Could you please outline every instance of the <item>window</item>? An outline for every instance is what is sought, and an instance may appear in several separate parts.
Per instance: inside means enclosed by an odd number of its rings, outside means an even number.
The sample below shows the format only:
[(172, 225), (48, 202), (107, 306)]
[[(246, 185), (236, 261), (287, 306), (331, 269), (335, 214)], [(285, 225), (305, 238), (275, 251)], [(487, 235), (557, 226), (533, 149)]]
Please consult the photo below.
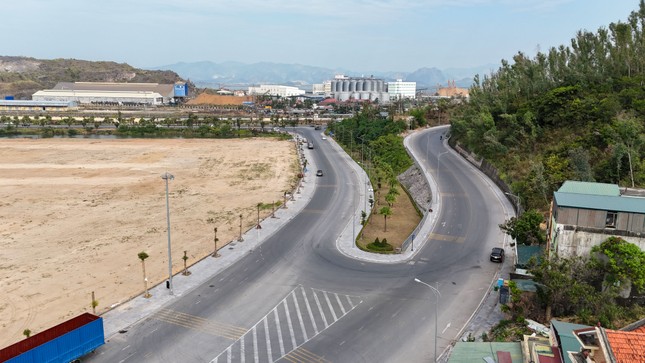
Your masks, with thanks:
[(614, 212), (608, 211), (606, 217), (606, 227), (613, 228), (617, 227), (616, 226), (617, 212)]

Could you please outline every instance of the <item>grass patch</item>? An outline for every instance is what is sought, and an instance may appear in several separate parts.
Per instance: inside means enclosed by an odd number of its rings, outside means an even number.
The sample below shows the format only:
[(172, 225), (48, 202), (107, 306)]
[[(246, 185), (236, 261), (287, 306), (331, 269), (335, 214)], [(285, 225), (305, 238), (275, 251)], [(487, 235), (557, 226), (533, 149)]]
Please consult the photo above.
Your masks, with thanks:
[[(356, 242), (357, 246), (362, 249), (369, 252), (388, 253), (394, 253), (411, 234), (420, 222), (421, 218), (414, 204), (407, 193), (401, 193), (397, 195), (391, 206), (392, 214), (387, 217), (387, 232), (385, 229), (385, 217), (377, 213), (381, 208), (388, 205), (385, 198), (389, 191), (389, 185), (383, 185), (380, 191), (374, 195), (375, 203), (373, 207), (372, 212), (362, 230)], [(381, 240), (386, 239), (391, 249), (386, 249), (373, 246), (370, 247), (377, 238)]]

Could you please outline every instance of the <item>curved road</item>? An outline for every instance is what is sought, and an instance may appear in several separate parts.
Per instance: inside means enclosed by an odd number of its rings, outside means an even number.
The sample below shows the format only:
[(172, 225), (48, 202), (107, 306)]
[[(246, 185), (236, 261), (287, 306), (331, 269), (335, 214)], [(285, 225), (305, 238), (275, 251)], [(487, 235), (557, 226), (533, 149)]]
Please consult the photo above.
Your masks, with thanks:
[(379, 264), (353, 259), (337, 251), (335, 241), (352, 216), (352, 196), (361, 185), (339, 152), (320, 138), (318, 131), (303, 128), (298, 131), (316, 143), (311, 163), (326, 173), (317, 180), (317, 187), (311, 200), (302, 212), (256, 249), (206, 283), (170, 303), (158, 312), (131, 327), (128, 332), (114, 337), (91, 357), (91, 361), (112, 362), (430, 362), (434, 357), (435, 297), (430, 289), (414, 281), (414, 277), (439, 288), (441, 299), (438, 308), (437, 356), (455, 339), (490, 286), (499, 266), (487, 261), (491, 247), (502, 243), (502, 236), (497, 226), (505, 217), (499, 194), (471, 167), (449, 149), (439, 137), (445, 128), (427, 130), (412, 136), (409, 143), (416, 155), (426, 155), (417, 161), (435, 177), (441, 208), (435, 210), (435, 226), (425, 244), (416, 249), (412, 259), (401, 263)]

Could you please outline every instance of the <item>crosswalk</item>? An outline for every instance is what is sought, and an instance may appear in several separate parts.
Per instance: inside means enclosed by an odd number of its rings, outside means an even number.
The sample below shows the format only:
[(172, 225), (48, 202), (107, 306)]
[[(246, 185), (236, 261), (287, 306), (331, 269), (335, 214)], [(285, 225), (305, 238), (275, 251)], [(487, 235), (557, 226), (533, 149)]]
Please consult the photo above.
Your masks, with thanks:
[(254, 362), (274, 362), (283, 358), (287, 361), (303, 363), (316, 362), (327, 362), (324, 358), (302, 348), (303, 344), (312, 339), (349, 313), (363, 301), (358, 297), (298, 286), (293, 290), (254, 326), (241, 336), (223, 352), (212, 360), (211, 363)]

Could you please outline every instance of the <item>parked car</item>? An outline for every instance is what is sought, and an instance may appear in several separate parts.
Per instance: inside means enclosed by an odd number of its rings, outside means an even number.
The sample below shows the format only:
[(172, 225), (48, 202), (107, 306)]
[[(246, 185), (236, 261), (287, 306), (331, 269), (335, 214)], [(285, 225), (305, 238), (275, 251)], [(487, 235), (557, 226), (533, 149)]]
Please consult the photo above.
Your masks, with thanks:
[(494, 247), (496, 248), (493, 248), (491, 253), (490, 256), (490, 261), (493, 262), (498, 262), (502, 263), (504, 261), (505, 253), (504, 249), (499, 247)]
[(323, 176), (323, 171), (319, 169), (318, 171), (317, 169), (316, 176), (320, 177)]

